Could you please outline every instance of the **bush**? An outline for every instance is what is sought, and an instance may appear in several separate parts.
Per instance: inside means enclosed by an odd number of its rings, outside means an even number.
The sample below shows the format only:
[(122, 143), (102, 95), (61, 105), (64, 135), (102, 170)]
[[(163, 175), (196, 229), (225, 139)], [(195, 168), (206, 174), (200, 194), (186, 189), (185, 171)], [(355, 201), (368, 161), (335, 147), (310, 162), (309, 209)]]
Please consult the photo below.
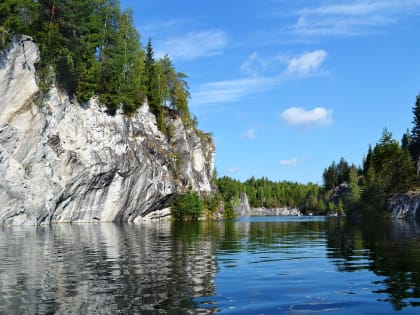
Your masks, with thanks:
[(223, 211), (223, 218), (226, 219), (232, 219), (236, 217), (236, 215), (232, 205), (231, 202), (227, 202)]
[(196, 220), (200, 217), (203, 208), (203, 204), (198, 194), (194, 192), (190, 192), (189, 194), (177, 196), (171, 207), (171, 213), (174, 218), (178, 220)]

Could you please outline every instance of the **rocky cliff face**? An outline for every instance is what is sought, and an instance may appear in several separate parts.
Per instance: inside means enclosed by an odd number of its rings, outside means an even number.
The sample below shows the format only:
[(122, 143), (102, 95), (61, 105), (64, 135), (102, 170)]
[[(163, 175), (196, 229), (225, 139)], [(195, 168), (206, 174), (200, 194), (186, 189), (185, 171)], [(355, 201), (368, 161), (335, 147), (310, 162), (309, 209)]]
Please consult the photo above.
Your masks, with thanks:
[(295, 208), (261, 208), (263, 207), (257, 208), (252, 208), (250, 207), (247, 195), (244, 193), (239, 194), (239, 202), (233, 206), (234, 211), (237, 216), (298, 216), (302, 215), (299, 209)]
[(416, 193), (407, 193), (405, 194), (396, 194), (389, 199), (387, 205), (388, 209), (391, 213), (391, 217), (396, 218), (420, 219), (420, 195)]
[(233, 205), (233, 209), (236, 215), (239, 216), (249, 216), (250, 214), (251, 209), (249, 203), (247, 195), (245, 193), (241, 193), (239, 196), (239, 202)]
[(192, 129), (185, 129), (180, 118), (167, 118), (175, 131), (169, 139), (157, 129), (155, 118), (147, 104), (143, 105), (136, 114), (129, 118), (118, 111), (114, 116), (109, 116), (95, 98), (86, 104), (80, 105), (53, 86), (42, 99), (37, 86), (35, 64), (39, 58), (38, 48), (31, 39), (22, 37), (16, 40), (10, 50), (0, 55), (0, 223), (13, 224), (38, 224), (62, 222), (138, 221), (150, 214), (168, 213), (167, 208), (174, 194), (184, 192), (191, 188), (202, 193), (209, 193), (213, 190), (212, 183), (214, 147), (210, 137), (203, 134), (199, 135)]

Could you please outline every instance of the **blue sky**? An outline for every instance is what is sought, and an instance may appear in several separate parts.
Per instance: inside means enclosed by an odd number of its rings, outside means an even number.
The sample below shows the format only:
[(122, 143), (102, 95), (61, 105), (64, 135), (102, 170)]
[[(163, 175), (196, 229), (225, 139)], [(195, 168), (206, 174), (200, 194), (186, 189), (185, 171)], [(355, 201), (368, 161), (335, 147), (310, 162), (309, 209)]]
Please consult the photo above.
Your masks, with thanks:
[(380, 138), (383, 128), (387, 127), (399, 141), (407, 128), (411, 128), (412, 110), (416, 95), (420, 93), (420, 0), (363, 0), (355, 1), (305, 0), (162, 0), (130, 1), (124, 0), (121, 5), (133, 8), (135, 21), (144, 45), (151, 36), (156, 55), (161, 56), (166, 53), (171, 57), (177, 70), (187, 73), (191, 92), (190, 109), (198, 118), (200, 129), (213, 133), (216, 146), (215, 163), (219, 176), (226, 175), (243, 180), (252, 176), (259, 177), (265, 176), (273, 180), (322, 183), (322, 171), (334, 161), (343, 157), (351, 163), (360, 165), (370, 143), (374, 145)]

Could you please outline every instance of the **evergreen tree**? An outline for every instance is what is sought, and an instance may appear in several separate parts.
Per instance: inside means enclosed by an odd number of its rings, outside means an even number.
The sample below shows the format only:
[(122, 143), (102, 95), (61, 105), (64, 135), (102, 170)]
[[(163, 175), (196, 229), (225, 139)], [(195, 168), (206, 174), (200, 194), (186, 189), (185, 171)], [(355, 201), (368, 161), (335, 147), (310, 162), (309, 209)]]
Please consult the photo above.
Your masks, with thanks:
[(367, 171), (363, 181), (363, 193), (361, 194), (361, 198), (365, 209), (371, 214), (375, 212), (382, 211), (384, 208), (385, 199), (386, 195), (384, 191), (382, 182), (381, 178), (376, 175), (374, 168), (372, 165)]
[(2, 0), (0, 3), (0, 49), (5, 48), (8, 42), (10, 42), (12, 34), (27, 34), (31, 35), (34, 22), (37, 18), (37, 15), (39, 11), (38, 4), (36, 1), (28, 0)]
[(416, 102), (412, 110), (413, 116), (413, 120), (412, 122), (414, 126), (413, 127), (411, 133), (411, 141), (409, 147), (410, 152), (415, 163), (419, 160), (420, 154), (420, 93), (416, 98)]
[(407, 129), (405, 133), (403, 135), (401, 142), (401, 146), (403, 149), (407, 149), (408, 151), (409, 147), (409, 146), (411, 142), (411, 137), (409, 129)]
[(164, 130), (164, 124), (162, 103), (161, 94), (159, 87), (160, 85), (158, 73), (154, 57), (154, 51), (152, 45), (151, 39), (149, 37), (148, 43), (146, 47), (145, 68), (145, 77), (146, 92), (147, 98), (150, 108), (156, 117), (158, 127), (160, 130)]

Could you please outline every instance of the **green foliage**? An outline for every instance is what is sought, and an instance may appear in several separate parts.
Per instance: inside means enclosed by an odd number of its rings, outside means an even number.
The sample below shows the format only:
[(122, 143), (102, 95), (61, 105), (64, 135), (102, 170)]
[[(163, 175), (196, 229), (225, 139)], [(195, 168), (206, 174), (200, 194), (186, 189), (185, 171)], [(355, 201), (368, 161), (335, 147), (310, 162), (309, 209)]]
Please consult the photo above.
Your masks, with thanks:
[[(415, 186), (415, 177), (416, 173), (413, 161), (409, 151), (410, 144), (412, 140), (408, 133), (404, 135), (401, 145), (394, 139), (388, 129), (384, 128), (382, 135), (379, 141), (374, 147), (370, 146), (363, 162), (363, 169), (360, 170), (354, 166), (347, 168), (348, 164), (343, 158), (338, 165), (334, 163), (324, 171), (324, 186), (327, 191), (332, 191), (335, 185), (341, 184), (341, 181), (347, 183), (350, 191), (341, 201), (342, 205), (336, 202), (335, 207), (339, 211), (341, 207), (348, 212), (359, 215), (382, 215), (385, 207), (387, 197), (392, 194), (399, 192), (405, 192)], [(340, 168), (349, 172), (344, 171), (340, 173)], [(329, 209), (333, 206), (329, 204)]]
[(203, 202), (204, 209), (207, 213), (208, 217), (212, 217), (215, 212), (220, 208), (222, 200), (222, 195), (219, 193), (215, 193), (215, 194), (204, 197)]
[(253, 177), (242, 183), (239, 181), (225, 176), (221, 178), (217, 179), (217, 185), (225, 203), (230, 204), (238, 199), (240, 193), (246, 193), (250, 206), (255, 207), (275, 208), (282, 207), (296, 207), (303, 211), (312, 212), (319, 212), (321, 203), (323, 199), (323, 190), (320, 186), (310, 183), (306, 185), (284, 181), (280, 182), (275, 182), (265, 178), (257, 179)]
[(232, 203), (230, 202), (226, 202), (225, 205), (225, 207), (223, 211), (223, 218), (226, 219), (231, 219), (235, 218), (236, 215), (233, 209)]
[(162, 132), (164, 129), (164, 120), (162, 104), (163, 101), (161, 92), (159, 88), (160, 86), (158, 69), (154, 57), (154, 51), (152, 45), (150, 37), (146, 48), (145, 67), (145, 84), (146, 94), (151, 111), (155, 114), (158, 127)]
[(0, 3), (0, 49), (6, 48), (9, 42), (10, 44), (12, 33), (28, 34), (31, 32), (35, 20), (39, 11), (39, 7), (37, 2), (30, 0), (2, 0)]
[(337, 165), (334, 161), (327, 169), (325, 169), (323, 173), (324, 187), (326, 190), (330, 190), (345, 182), (348, 182), (350, 178), (350, 174), (351, 170), (357, 170), (359, 173), (359, 169), (354, 165), (349, 165), (347, 161), (342, 157)]
[(201, 216), (203, 208), (203, 204), (200, 198), (197, 193), (193, 192), (189, 192), (188, 194), (177, 196), (171, 206), (171, 213), (174, 218), (178, 220), (197, 220)]
[(413, 127), (411, 133), (411, 138), (408, 146), (411, 154), (414, 161), (418, 161), (418, 160), (420, 156), (420, 94), (418, 95), (417, 95), (415, 104), (412, 110), (413, 116)]
[(150, 39), (145, 50), (140, 45), (140, 36), (134, 25), (133, 16), (131, 10), (121, 11), (119, 0), (37, 0), (0, 0), (0, 49), (6, 48), (14, 34), (25, 34), (33, 37), (39, 46), (42, 57), (37, 65), (38, 85), (45, 94), (53, 83), (84, 103), (94, 96), (99, 96), (99, 100), (106, 106), (111, 115), (121, 108), (127, 115), (134, 112), (144, 103), (146, 96), (152, 112), (155, 114), (158, 128), (165, 133), (165, 114), (168, 113), (167, 108), (177, 111), (185, 126), (191, 126), (191, 117), (188, 107), (189, 92), (185, 74), (176, 71), (168, 55), (156, 61)]

